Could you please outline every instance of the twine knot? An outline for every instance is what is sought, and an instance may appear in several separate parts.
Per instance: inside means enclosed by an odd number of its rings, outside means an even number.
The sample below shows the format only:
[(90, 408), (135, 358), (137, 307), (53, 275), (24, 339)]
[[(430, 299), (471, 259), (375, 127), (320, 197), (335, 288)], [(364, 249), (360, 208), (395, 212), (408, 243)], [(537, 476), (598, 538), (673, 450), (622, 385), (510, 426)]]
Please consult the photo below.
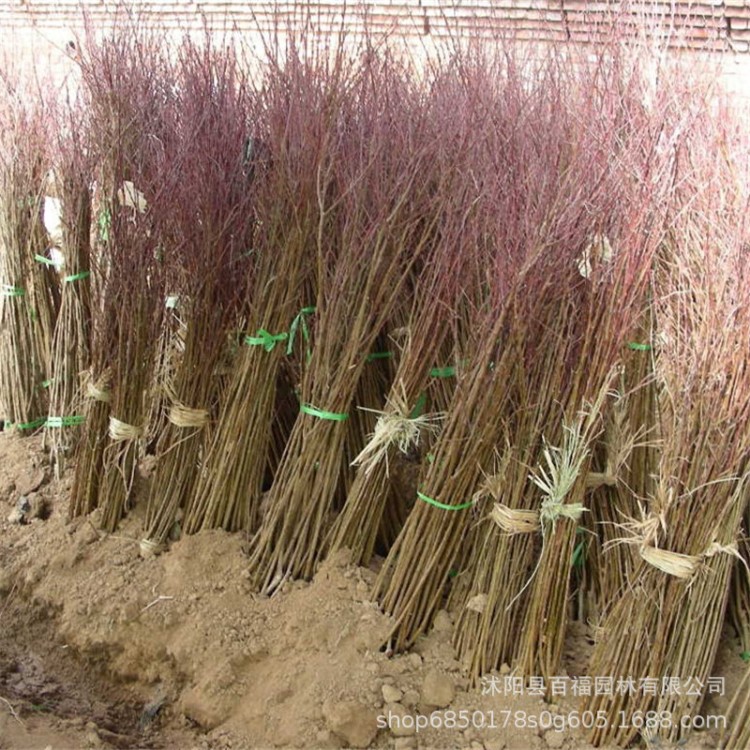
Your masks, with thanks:
[(113, 441), (118, 442), (139, 439), (143, 433), (143, 428), (128, 424), (116, 418), (111, 416), (109, 422), (109, 436)]

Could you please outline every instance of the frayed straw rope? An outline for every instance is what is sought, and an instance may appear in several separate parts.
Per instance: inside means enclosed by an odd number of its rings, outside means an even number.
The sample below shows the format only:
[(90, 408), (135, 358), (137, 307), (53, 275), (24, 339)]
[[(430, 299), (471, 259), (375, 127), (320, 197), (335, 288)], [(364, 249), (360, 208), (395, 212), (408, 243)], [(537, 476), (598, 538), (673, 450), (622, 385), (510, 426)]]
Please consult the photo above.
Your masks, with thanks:
[(550, 526), (554, 529), (557, 520), (564, 517), (577, 522), (587, 509), (580, 503), (565, 503), (549, 499), (545, 499), (542, 504), (540, 512), (524, 509), (512, 509), (500, 503), (495, 503), (489, 515), (490, 519), (496, 523), (504, 532), (511, 535), (537, 532), (543, 529), (545, 524)]
[(669, 575), (683, 580), (687, 580), (693, 577), (704, 560), (720, 554), (728, 554), (742, 560), (736, 544), (723, 545), (713, 542), (705, 552), (698, 556), (688, 555), (658, 548), (643, 542), (639, 547), (639, 553), (642, 559), (654, 567)]
[(109, 436), (113, 441), (118, 442), (139, 439), (143, 434), (143, 428), (128, 424), (114, 417), (110, 417), (109, 424)]
[(501, 503), (495, 503), (489, 515), (490, 519), (494, 522), (506, 533), (510, 535), (530, 533), (538, 532), (541, 528), (539, 513), (533, 510), (512, 509)]
[(86, 394), (88, 398), (102, 402), (109, 403), (111, 394), (109, 390), (107, 390), (105, 381), (101, 380), (95, 383), (89, 380), (86, 385)]
[(541, 503), (541, 509), (539, 514), (542, 525), (549, 524), (554, 530), (557, 520), (564, 518), (575, 521), (578, 521), (587, 509), (580, 503), (566, 503), (559, 499), (548, 497)]
[(157, 542), (151, 539), (143, 538), (139, 544), (140, 557), (146, 558), (157, 555), (166, 549), (166, 544)]
[(603, 472), (589, 472), (586, 477), (586, 489), (597, 489), (604, 486), (613, 487), (617, 485), (618, 479), (616, 475)]
[(174, 403), (171, 407), (168, 414), (168, 419), (171, 423), (180, 428), (194, 428), (198, 429), (204, 426), (208, 422), (209, 414), (207, 410), (190, 408), (180, 403)]
[(400, 452), (405, 454), (418, 445), (423, 431), (434, 432), (438, 430), (437, 422), (444, 416), (440, 414), (426, 415), (416, 415), (409, 411), (405, 391), (402, 385), (402, 394), (387, 397), (387, 405), (391, 408), (385, 412), (359, 407), (364, 411), (368, 411), (379, 414), (378, 420), (368, 443), (352, 462), (353, 466), (362, 466), (367, 475), (377, 465), (384, 459), (388, 476), (388, 453), (394, 445)]

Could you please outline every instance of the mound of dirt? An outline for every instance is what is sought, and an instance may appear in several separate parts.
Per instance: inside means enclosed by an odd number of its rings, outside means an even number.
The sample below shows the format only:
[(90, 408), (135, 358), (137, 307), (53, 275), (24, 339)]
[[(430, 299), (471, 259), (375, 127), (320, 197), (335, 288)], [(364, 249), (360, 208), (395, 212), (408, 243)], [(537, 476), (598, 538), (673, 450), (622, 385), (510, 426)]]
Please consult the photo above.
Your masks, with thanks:
[[(588, 747), (580, 731), (520, 726), (518, 717), (562, 716), (578, 708), (573, 695), (552, 704), (528, 695), (514, 697), (468, 686), (451, 644), (453, 625), (449, 613), (441, 612), (430, 635), (420, 640), (412, 653), (391, 656), (380, 649), (393, 623), (368, 599), (376, 571), (350, 565), (345, 553), (323, 563), (312, 582), (289, 581), (271, 599), (254, 593), (248, 581), (246, 541), (243, 535), (212, 531), (182, 538), (157, 558), (140, 556), (141, 504), (135, 507), (115, 535), (100, 533), (96, 516), (67, 522), (68, 477), (58, 482), (52, 478), (39, 439), (0, 435), (0, 735), (0, 748), (253, 748), (276, 747), (470, 748), (475, 749)], [(574, 622), (569, 639), (566, 667), (570, 675), (583, 672), (590, 641), (586, 627)], [(715, 747), (716, 734), (696, 734), (687, 747)], [(437, 716), (430, 726), (416, 726), (416, 716)], [(727, 678), (727, 699), (740, 667)], [(142, 469), (145, 492), (149, 464)], [(495, 675), (498, 686), (506, 675)]]

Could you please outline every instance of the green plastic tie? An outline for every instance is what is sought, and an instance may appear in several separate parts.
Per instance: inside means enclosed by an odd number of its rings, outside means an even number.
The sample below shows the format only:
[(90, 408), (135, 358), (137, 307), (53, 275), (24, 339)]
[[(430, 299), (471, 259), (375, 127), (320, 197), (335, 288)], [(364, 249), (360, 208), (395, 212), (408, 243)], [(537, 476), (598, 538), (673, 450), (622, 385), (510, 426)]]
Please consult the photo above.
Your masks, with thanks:
[(64, 281), (68, 283), (88, 278), (90, 275), (90, 271), (82, 271), (82, 272), (64, 277)]
[(393, 356), (393, 352), (387, 351), (381, 352), (375, 352), (370, 354), (366, 357), (366, 361), (369, 362), (386, 359), (391, 359)]
[(71, 415), (73, 416), (55, 417), (49, 417), (46, 421), (45, 426), (49, 428), (61, 428), (82, 425), (85, 419), (83, 415)]
[(430, 370), (430, 376), (437, 378), (445, 378), (454, 377), (456, 374), (456, 366), (449, 366), (447, 367), (435, 367)]
[(2, 295), (10, 297), (23, 297), (25, 294), (25, 290), (19, 287), (16, 287), (12, 285), (4, 284), (2, 286)]
[(275, 348), (276, 344), (287, 340), (289, 335), (286, 331), (279, 334), (272, 334), (261, 327), (254, 336), (245, 336), (244, 341), (245, 345), (250, 346), (262, 346), (266, 352), (270, 352)]
[(573, 567), (578, 568), (582, 566), (584, 561), (585, 542), (582, 539), (576, 546), (572, 554), (571, 563)]
[(466, 509), (473, 505), (473, 501), (468, 502), (455, 505), (446, 504), (436, 500), (426, 495), (419, 491), (417, 491), (418, 498), (433, 506), (444, 510), (455, 511)]
[(32, 430), (44, 426), (46, 422), (46, 418), (40, 418), (27, 423), (6, 423), (6, 428), (21, 430)]
[(627, 345), (631, 350), (640, 351), (648, 351), (651, 349), (651, 345), (646, 343), (631, 342)]
[(456, 568), (449, 570), (448, 574), (449, 578), (455, 578), (458, 574), (459, 572)]
[(348, 414), (344, 413), (335, 413), (319, 409), (309, 404), (303, 404), (300, 405), (300, 411), (311, 416), (331, 421), (344, 421), (348, 419)]
[(409, 416), (409, 419), (415, 419), (419, 417), (423, 414), (426, 404), (427, 398), (427, 394), (423, 392), (420, 395), (416, 403)]
[(744, 651), (740, 653), (740, 658), (746, 663), (750, 663), (750, 651)]
[(54, 381), (54, 378), (50, 378), (41, 382), (39, 387), (45, 389), (50, 387)]
[(39, 254), (34, 254), (34, 260), (39, 263), (49, 266), (56, 267), (56, 262), (46, 257)]
[[(301, 329), (305, 342), (309, 342), (309, 331), (306, 320), (306, 316), (314, 314), (316, 310), (315, 306), (308, 306), (302, 308), (292, 321), (288, 335), (288, 342), (286, 354), (290, 356), (293, 352), (294, 342), (298, 329)], [(308, 346), (307, 355), (308, 361), (311, 355)]]

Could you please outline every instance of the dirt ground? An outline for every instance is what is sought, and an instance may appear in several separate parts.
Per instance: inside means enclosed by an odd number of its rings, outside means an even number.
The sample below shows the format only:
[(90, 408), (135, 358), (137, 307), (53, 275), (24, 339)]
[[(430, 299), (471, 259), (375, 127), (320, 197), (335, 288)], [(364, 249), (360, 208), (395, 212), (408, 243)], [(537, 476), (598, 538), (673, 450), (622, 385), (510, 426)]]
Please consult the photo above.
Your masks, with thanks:
[[(503, 726), (506, 710), (548, 721), (579, 707), (572, 695), (552, 705), (532, 696), (483, 695), (481, 689), (469, 689), (451, 645), (452, 623), (448, 613), (440, 612), (433, 630), (410, 654), (390, 656), (380, 650), (390, 622), (368, 598), (376, 571), (348, 565), (345, 554), (324, 564), (312, 582), (289, 582), (272, 599), (255, 594), (249, 586), (244, 536), (214, 531), (183, 538), (161, 556), (144, 559), (139, 554), (140, 509), (137, 504), (116, 535), (100, 533), (96, 518), (66, 521), (70, 477), (53, 480), (39, 437), (24, 438), (0, 432), (0, 750), (104, 748), (191, 748), (213, 750), (277, 747), (316, 748), (468, 748), (475, 750), (589, 748), (580, 732)], [(705, 711), (723, 713), (742, 672), (736, 644), (728, 634), (715, 674), (726, 677), (726, 696), (713, 698)], [(434, 711), (467, 711), (471, 727), (415, 729), (393, 719)], [(573, 622), (565, 656), (565, 674), (583, 674), (591, 641), (586, 626)], [(717, 732), (697, 732), (682, 747), (692, 749), (717, 747)], [(21, 496), (28, 503), (22, 524), (14, 514)]]

